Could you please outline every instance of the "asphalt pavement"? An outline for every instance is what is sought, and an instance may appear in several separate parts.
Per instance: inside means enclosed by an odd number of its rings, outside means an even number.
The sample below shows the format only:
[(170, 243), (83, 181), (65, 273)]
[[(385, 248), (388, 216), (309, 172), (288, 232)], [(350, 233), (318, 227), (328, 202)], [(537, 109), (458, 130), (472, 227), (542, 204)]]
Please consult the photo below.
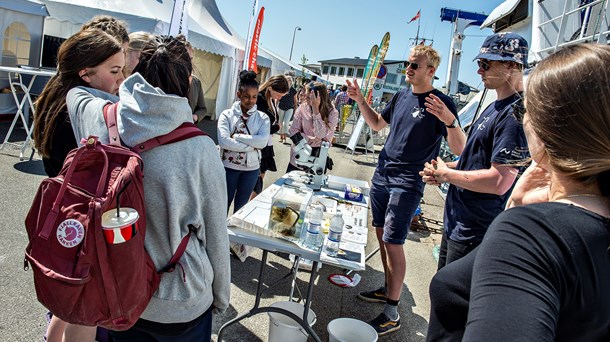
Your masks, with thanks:
[[(0, 213), (0, 242), (0, 341), (41, 341), (46, 326), (45, 309), (37, 301), (31, 272), (23, 269), (24, 251), (27, 241), (24, 220), (40, 181), (45, 177), (40, 158), (37, 154), (32, 161), (20, 161), (18, 147), (6, 146), (0, 153)], [(436, 232), (439, 226), (431, 222), (442, 220), (443, 200), (436, 188), (426, 187), (422, 209), (425, 220), (421, 223), (429, 228), (411, 231), (404, 246), (407, 262), (407, 270), (399, 310), (401, 317), (401, 330), (379, 338), (379, 341), (424, 341), (429, 317), (429, 304), (428, 288), (430, 280), (437, 268), (432, 249), (441, 239)], [(313, 328), (323, 341), (328, 341), (327, 324), (335, 318), (346, 317), (367, 321), (375, 317), (383, 308), (383, 304), (364, 302), (356, 298), (358, 292), (378, 287), (383, 284), (383, 269), (378, 252), (366, 262), (366, 270), (357, 272), (362, 278), (360, 284), (353, 288), (341, 288), (330, 283), (327, 278), (330, 274), (343, 273), (342, 269), (324, 265), (316, 278), (311, 309), (315, 312), (317, 318)], [(261, 256), (261, 250), (256, 250), (252, 256), (243, 262), (231, 257), (232, 285), (230, 307), (225, 313), (214, 317), (213, 340), (223, 323), (250, 309), (254, 302)], [(269, 254), (261, 303), (262, 307), (276, 302), (287, 300), (290, 288), (290, 277), (283, 278), (290, 272), (292, 262), (274, 254)], [(345, 153), (345, 147), (333, 146), (329, 152), (335, 164), (330, 174), (361, 180), (370, 181), (376, 162), (370, 154), (365, 155), (358, 151)], [(228, 328), (224, 334), (224, 341), (267, 341), (269, 322), (268, 315), (263, 313), (246, 319)], [(288, 162), (290, 146), (281, 144), (277, 135), (274, 139), (274, 146), (279, 172), (269, 172), (264, 185), (271, 184), (282, 175)], [(310, 272), (302, 271), (298, 275), (297, 288), (305, 294), (310, 276)], [(215, 121), (206, 120), (199, 126), (216, 139)], [(373, 252), (378, 245), (373, 230), (369, 229), (367, 254)], [(23, 142), (25, 135), (23, 129), (17, 128), (10, 141)], [(0, 122), (0, 141), (4, 141), (10, 122)]]

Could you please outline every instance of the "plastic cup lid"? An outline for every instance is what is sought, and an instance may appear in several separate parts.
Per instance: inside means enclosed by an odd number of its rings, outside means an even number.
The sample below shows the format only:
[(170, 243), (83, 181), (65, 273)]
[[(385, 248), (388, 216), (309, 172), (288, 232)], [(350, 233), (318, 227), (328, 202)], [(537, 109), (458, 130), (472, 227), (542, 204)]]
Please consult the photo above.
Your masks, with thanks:
[(134, 223), (138, 220), (139, 216), (138, 212), (132, 208), (120, 208), (119, 213), (118, 217), (116, 208), (105, 212), (102, 216), (102, 227), (108, 229), (118, 228), (130, 225)]

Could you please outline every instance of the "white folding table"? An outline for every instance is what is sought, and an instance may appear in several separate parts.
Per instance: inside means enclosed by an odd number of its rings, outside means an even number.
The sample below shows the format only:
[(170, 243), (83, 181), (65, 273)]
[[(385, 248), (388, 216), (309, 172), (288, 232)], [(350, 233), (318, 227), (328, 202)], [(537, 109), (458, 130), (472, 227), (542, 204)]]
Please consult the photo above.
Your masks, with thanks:
[[(4, 148), (6, 144), (15, 144), (8, 141), (19, 119), (20, 119), (26, 132), (26, 140), (21, 147), (20, 156), (20, 160), (24, 159), (23, 155), (25, 150), (32, 139), (32, 133), (33, 121), (30, 124), (24, 114), (25, 104), (29, 105), (30, 110), (34, 115), (34, 107), (30, 92), (35, 81), (38, 76), (51, 77), (55, 75), (54, 71), (22, 66), (24, 67), (16, 67), (0, 66), (0, 72), (6, 72), (8, 75), (9, 85), (17, 108), (17, 112), (14, 118), (2, 144), (0, 150)], [(31, 75), (32, 77), (28, 84), (24, 84), (22, 75)], [(23, 97), (20, 101), (17, 94), (18, 89), (23, 92)], [(29, 159), (32, 159), (34, 152), (33, 148)]]
[[(302, 247), (295, 243), (278, 238), (268, 234), (266, 225), (269, 215), (272, 197), (284, 184), (287, 176), (283, 176), (228, 219), (229, 241), (259, 248), (263, 251), (259, 273), (254, 306), (248, 311), (223, 324), (218, 333), (218, 341), (222, 340), (223, 333), (227, 327), (254, 315), (265, 312), (274, 312), (284, 314), (296, 321), (315, 341), (320, 342), (319, 338), (307, 322), (307, 318), (310, 306), (319, 263), (327, 264), (353, 270), (364, 270), (365, 266), (364, 248), (366, 244), (368, 205), (369, 199), (366, 191), (364, 202), (355, 202), (342, 200), (342, 192), (336, 188), (342, 188), (343, 183), (348, 183), (368, 188), (368, 184), (365, 182), (333, 176), (329, 176), (328, 182), (329, 187), (315, 193), (316, 195), (331, 198), (341, 203), (345, 214), (350, 213), (345, 219), (344, 235), (347, 236), (358, 225), (363, 227), (364, 241), (342, 241), (341, 249), (357, 252), (361, 257), (356, 260), (342, 260), (338, 258), (330, 257), (323, 251), (313, 251)], [(261, 307), (260, 302), (264, 273), (268, 252), (281, 252), (296, 255), (294, 256), (312, 261), (312, 269), (305, 299), (303, 317), (298, 316), (285, 309), (273, 307)], [(298, 262), (294, 267), (298, 268)]]

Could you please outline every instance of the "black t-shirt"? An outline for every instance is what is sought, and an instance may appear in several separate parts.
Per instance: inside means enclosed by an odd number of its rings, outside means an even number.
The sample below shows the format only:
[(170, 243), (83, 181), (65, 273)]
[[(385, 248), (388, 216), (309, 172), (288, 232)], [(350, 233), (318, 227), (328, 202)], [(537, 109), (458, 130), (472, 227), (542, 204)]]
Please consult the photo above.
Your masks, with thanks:
[(259, 93), (257, 99), (257, 110), (258, 110), (264, 113), (269, 117), (270, 121), (270, 134), (273, 134), (279, 131), (279, 126), (278, 121), (277, 112), (270, 108), (268, 103), (263, 93)]
[(454, 103), (450, 98), (436, 89), (426, 93), (415, 94), (409, 89), (404, 89), (395, 94), (381, 113), (382, 118), (390, 125), (390, 131), (379, 157), (379, 161), (373, 179), (374, 183), (381, 184), (398, 185), (416, 189), (423, 190), (424, 184), (418, 173), (424, 168), (424, 163), (434, 159), (438, 156), (442, 139), (447, 136), (447, 129), (444, 123), (435, 116), (427, 111), (425, 105), (425, 98), (432, 94), (439, 97), (457, 118), (457, 113)]
[[(50, 152), (50, 156), (42, 158), (44, 169), (48, 177), (54, 177), (58, 175), (62, 167), (67, 154), (73, 149), (78, 147), (68, 115), (65, 112), (60, 114), (60, 118), (57, 119), (59, 123), (52, 134), (52, 140)], [(61, 118), (63, 113), (64, 118)]]
[(610, 223), (610, 219), (572, 205), (561, 203), (542, 203), (510, 209), (502, 213), (493, 221), (482, 244), (469, 255), (442, 268), (434, 277), (430, 287), (431, 313), (427, 339), (431, 341), (456, 340), (475, 341), (610, 341)]
[(295, 104), (294, 103), (294, 96), (296, 95), (296, 91), (294, 87), (290, 87), (289, 92), (280, 99), (279, 104), (279, 108), (285, 111), (290, 109), (294, 109)]
[[(458, 162), (456, 169), (461, 170), (472, 170), (489, 169), (493, 163), (514, 165), (527, 159), (529, 155), (525, 136), (522, 125), (515, 117), (513, 105), (521, 100), (521, 94), (515, 94), (507, 98), (490, 104), (473, 124), (463, 151)], [(480, 242), (493, 219), (503, 210), (512, 190), (507, 191), (504, 195), (499, 195), (475, 192), (451, 185), (446, 198), (444, 220), (445, 229), (449, 237), (455, 241)]]

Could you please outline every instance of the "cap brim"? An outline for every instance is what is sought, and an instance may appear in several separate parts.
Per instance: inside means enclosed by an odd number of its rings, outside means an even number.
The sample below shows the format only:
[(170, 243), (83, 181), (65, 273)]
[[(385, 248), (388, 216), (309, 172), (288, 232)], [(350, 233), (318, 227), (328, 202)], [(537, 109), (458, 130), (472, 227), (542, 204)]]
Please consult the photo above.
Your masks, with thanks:
[(486, 53), (482, 53), (478, 55), (472, 60), (474, 61), (478, 59), (483, 59), (495, 61), (513, 61), (511, 58), (507, 57), (502, 57), (495, 54)]

